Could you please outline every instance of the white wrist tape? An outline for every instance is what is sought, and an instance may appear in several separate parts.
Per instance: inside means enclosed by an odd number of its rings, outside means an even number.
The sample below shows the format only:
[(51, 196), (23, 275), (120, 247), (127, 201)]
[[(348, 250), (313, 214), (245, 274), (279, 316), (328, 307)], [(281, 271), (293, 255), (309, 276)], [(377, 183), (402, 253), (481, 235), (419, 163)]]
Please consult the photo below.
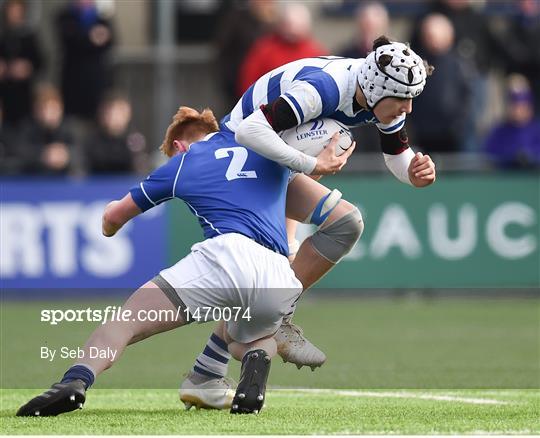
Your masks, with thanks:
[(257, 110), (241, 122), (236, 131), (235, 138), (237, 142), (250, 148), (259, 154), (267, 158), (293, 170), (309, 174), (313, 171), (317, 163), (317, 158), (305, 154), (297, 150), (285, 143), (271, 127), (261, 110)]
[(415, 157), (415, 152), (409, 147), (404, 151), (396, 155), (392, 155), (383, 153), (384, 158), (386, 166), (397, 179), (406, 184), (413, 185), (409, 179), (408, 170), (411, 160)]

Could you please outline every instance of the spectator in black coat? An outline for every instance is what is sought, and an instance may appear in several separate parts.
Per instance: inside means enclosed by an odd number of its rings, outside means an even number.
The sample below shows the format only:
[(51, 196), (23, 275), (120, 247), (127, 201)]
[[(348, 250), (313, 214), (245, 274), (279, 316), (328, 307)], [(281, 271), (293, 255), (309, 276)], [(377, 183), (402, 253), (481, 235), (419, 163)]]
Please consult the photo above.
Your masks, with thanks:
[(74, 162), (73, 158), (74, 136), (72, 131), (64, 119), (64, 109), (62, 100), (57, 89), (49, 85), (44, 85), (38, 88), (34, 104), (33, 118), (22, 125), (21, 134), (18, 146), (19, 153), (23, 161), (23, 171), (28, 174), (64, 175), (70, 173)]
[(148, 169), (148, 161), (145, 146), (145, 139), (143, 135), (130, 128), (130, 123), (132, 115), (131, 103), (123, 96), (110, 94), (102, 103), (99, 110), (97, 127), (90, 135), (85, 144), (86, 167), (90, 174), (120, 173), (145, 173)]
[(421, 17), (415, 25), (411, 43), (415, 48), (421, 39), (421, 31), (420, 24), (427, 15), (438, 13), (448, 17), (454, 29), (454, 39), (453, 46), (455, 54), (470, 64), (481, 76), (485, 76), (499, 58), (500, 43), (490, 28), (486, 14), (473, 5), (473, 2), (466, 0), (439, 0), (431, 3), (430, 11), (425, 16)]
[(470, 84), (471, 76), (466, 64), (452, 50), (453, 38), (454, 34), (452, 25), (446, 17), (440, 14), (433, 14), (426, 17), (421, 24), (421, 51), (429, 63), (435, 67), (435, 71), (421, 95), (415, 101), (413, 113), (409, 116), (413, 129), (415, 143), (429, 152), (456, 152), (461, 150), (467, 129), (468, 111), (471, 94)]
[(506, 65), (505, 65), (507, 73), (521, 73), (528, 79), (531, 84), (536, 110), (540, 109), (540, 1), (536, 0), (520, 0), (518, 3), (520, 11), (519, 15), (510, 20), (509, 26), (504, 33), (502, 38), (503, 42), (502, 46), (505, 56)]
[(3, 4), (0, 32), (0, 99), (3, 105), (4, 123), (14, 129), (24, 118), (28, 118), (31, 112), (33, 84), (42, 64), (42, 56), (35, 32), (26, 25), (26, 4), (21, 0), (8, 0)]
[(61, 87), (67, 116), (75, 116), (87, 120), (94, 120), (99, 103), (112, 82), (111, 70), (108, 56), (113, 43), (113, 33), (111, 23), (106, 19), (100, 16), (93, 0), (74, 0), (61, 10), (57, 18), (56, 28), (59, 35), (62, 53)]
[(388, 13), (386, 8), (382, 3), (373, 1), (360, 4), (356, 12), (355, 21), (356, 26), (354, 39), (349, 45), (338, 51), (339, 56), (354, 58), (365, 58), (368, 53), (372, 51), (373, 41), (381, 35), (388, 35), (389, 19)]
[(226, 98), (227, 108), (233, 108), (240, 96), (237, 91), (237, 85), (240, 67), (245, 57), (255, 40), (270, 30), (276, 18), (277, 13), (275, 0), (242, 0), (234, 2), (230, 10), (224, 17), (217, 34), (216, 44), (218, 52), (217, 69), (223, 92)]
[(3, 119), (2, 107), (0, 103), (0, 175), (13, 175), (21, 172), (22, 162), (18, 149), (14, 129), (4, 124)]
[[(470, 82), (472, 93), (470, 101), (469, 117), (467, 121), (466, 134), (464, 140), (464, 149), (476, 151), (480, 148), (480, 136), (482, 129), (482, 117), (486, 110), (488, 102), (488, 72), (500, 62), (500, 42), (490, 27), (487, 15), (482, 12), (482, 2), (476, 2), (469, 0), (438, 0), (430, 3), (431, 7), (427, 15), (434, 13), (440, 13), (449, 19), (454, 29), (454, 36), (453, 49), (455, 56), (459, 57), (462, 63), (470, 66), (469, 70), (472, 75)], [(421, 38), (419, 23), (424, 20), (421, 18), (414, 26), (415, 31), (411, 43), (415, 48)], [(426, 54), (418, 53), (422, 56), (427, 56)]]

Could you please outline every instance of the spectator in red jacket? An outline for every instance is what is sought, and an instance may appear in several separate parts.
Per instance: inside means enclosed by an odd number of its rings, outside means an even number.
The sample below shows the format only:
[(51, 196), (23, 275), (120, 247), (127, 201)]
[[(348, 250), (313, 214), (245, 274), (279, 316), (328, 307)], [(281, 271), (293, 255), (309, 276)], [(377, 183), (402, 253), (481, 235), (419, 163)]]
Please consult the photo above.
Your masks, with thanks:
[(273, 32), (256, 40), (246, 56), (241, 67), (238, 86), (238, 91), (243, 94), (249, 86), (266, 73), (282, 65), (299, 59), (323, 55), (327, 52), (311, 35), (311, 16), (307, 6), (300, 4), (289, 3), (284, 5)]

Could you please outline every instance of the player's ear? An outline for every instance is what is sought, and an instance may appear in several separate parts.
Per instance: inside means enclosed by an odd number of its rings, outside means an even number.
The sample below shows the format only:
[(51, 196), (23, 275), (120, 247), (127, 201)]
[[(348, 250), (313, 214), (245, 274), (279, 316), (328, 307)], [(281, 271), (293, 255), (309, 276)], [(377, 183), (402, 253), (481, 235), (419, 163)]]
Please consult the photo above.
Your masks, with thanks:
[(180, 154), (178, 153), (183, 153), (187, 151), (189, 146), (188, 143), (183, 140), (175, 140), (173, 141), (174, 155)]
[(174, 155), (177, 155), (183, 152), (184, 152), (184, 147), (181, 141), (179, 140), (173, 140), (173, 147)]

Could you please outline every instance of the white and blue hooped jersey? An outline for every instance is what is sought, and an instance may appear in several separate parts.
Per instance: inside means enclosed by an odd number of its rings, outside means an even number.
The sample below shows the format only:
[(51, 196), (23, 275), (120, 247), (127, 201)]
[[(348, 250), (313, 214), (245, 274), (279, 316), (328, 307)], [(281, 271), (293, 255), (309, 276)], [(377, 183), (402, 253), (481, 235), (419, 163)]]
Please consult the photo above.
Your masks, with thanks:
[(290, 171), (276, 163), (265, 158), (235, 142), (233, 132), (219, 132), (207, 135), (202, 141), (194, 143), (187, 152), (173, 157), (164, 165), (156, 170), (145, 180), (130, 190), (132, 197), (141, 210), (145, 211), (163, 202), (176, 198), (183, 200), (198, 219), (206, 238), (228, 233), (239, 233), (272, 250), (287, 256), (288, 248), (285, 221), (286, 190)]
[(364, 110), (353, 113), (353, 105), (357, 84), (357, 73), (364, 62), (363, 58), (358, 59), (334, 57), (306, 58), (289, 63), (275, 69), (264, 75), (251, 85), (230, 113), (221, 120), (221, 125), (234, 132), (240, 123), (262, 105), (267, 104), (281, 97), (288, 102), (295, 114), (299, 125), (305, 122), (321, 117), (326, 117), (334, 119), (350, 127), (371, 123), (376, 124), (381, 132), (389, 134), (399, 131), (403, 127), (405, 120), (404, 114), (394, 120), (389, 124), (384, 124), (379, 122), (372, 111)]

